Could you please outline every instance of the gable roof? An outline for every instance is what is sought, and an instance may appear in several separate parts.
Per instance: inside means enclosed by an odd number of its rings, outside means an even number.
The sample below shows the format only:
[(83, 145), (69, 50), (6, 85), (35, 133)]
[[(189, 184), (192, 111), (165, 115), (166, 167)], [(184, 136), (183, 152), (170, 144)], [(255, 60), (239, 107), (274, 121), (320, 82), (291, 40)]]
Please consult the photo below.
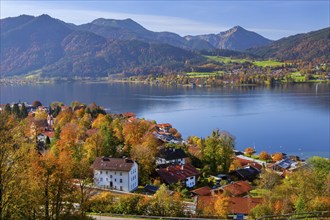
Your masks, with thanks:
[(101, 157), (97, 157), (94, 162), (93, 161), (92, 168), (95, 170), (101, 170), (120, 171), (129, 172), (134, 164), (134, 161), (130, 159), (126, 158), (119, 158)]
[(254, 160), (250, 160), (238, 157), (235, 157), (235, 160), (238, 160), (240, 163), (242, 167), (249, 166), (251, 166), (259, 170), (261, 170), (262, 169), (262, 165), (258, 163), (253, 161)]
[(176, 183), (179, 181), (185, 180), (186, 178), (199, 175), (200, 174), (198, 170), (193, 166), (190, 164), (187, 163), (183, 165), (170, 165), (165, 168), (160, 168), (156, 170), (157, 174), (159, 175), (162, 180), (168, 184)]
[(50, 138), (54, 138), (55, 134), (55, 132), (53, 131), (46, 131), (43, 133), (46, 137), (47, 136)]
[(185, 152), (181, 149), (169, 148), (163, 148), (159, 151), (158, 156), (160, 158), (164, 158), (166, 160), (173, 160), (177, 159), (186, 158), (187, 156)]
[(228, 192), (233, 196), (241, 196), (247, 193), (253, 189), (251, 185), (244, 181), (238, 181), (233, 183), (232, 183), (228, 185), (223, 186), (222, 188), (223, 190)]
[(241, 179), (246, 180), (252, 181), (257, 178), (257, 177), (260, 172), (259, 170), (251, 166), (247, 167), (246, 167), (242, 169), (234, 170), (236, 171), (231, 171), (230, 174), (233, 175), (237, 174)]
[(246, 198), (233, 197), (229, 198), (229, 212), (232, 214), (249, 214), (250, 210), (263, 202), (263, 199), (261, 198)]
[(274, 166), (276, 165), (284, 169), (287, 169), (291, 167), (291, 165), (294, 165), (292, 164), (297, 163), (289, 158), (287, 158), (282, 160), (281, 160), (275, 163)]
[(203, 186), (205, 187), (201, 187), (191, 191), (191, 193), (192, 193), (196, 195), (204, 196), (211, 195), (211, 188), (207, 186)]

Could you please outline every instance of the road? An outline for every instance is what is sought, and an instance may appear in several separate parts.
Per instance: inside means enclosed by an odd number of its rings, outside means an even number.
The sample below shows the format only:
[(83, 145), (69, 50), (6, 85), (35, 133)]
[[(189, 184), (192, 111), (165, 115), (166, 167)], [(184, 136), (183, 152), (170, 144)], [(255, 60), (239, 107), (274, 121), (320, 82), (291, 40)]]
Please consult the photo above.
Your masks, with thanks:
[(140, 220), (137, 218), (124, 218), (116, 217), (106, 216), (92, 215), (88, 215), (94, 218), (96, 220)]

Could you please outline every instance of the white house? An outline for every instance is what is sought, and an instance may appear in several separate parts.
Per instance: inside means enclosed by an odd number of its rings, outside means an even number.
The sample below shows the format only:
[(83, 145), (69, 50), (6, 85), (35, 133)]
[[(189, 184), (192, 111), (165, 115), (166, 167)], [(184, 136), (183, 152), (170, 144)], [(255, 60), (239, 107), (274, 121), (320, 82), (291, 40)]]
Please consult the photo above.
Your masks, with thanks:
[(185, 152), (181, 149), (169, 148), (166, 149), (164, 148), (160, 150), (156, 158), (156, 165), (169, 164), (185, 164), (185, 159), (187, 156)]
[(97, 157), (94, 162), (92, 166), (94, 174), (94, 184), (97, 186), (117, 190), (130, 192), (134, 190), (138, 187), (138, 164), (134, 161), (130, 159), (126, 158), (119, 158), (101, 157)]

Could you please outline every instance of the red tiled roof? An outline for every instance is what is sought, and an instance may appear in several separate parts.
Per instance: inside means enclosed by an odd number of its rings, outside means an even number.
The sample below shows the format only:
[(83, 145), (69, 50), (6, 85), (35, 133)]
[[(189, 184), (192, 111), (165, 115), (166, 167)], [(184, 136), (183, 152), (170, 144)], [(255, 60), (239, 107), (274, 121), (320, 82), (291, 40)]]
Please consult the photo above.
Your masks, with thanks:
[(61, 106), (61, 110), (64, 111), (69, 109), (71, 107), (67, 106)]
[(50, 137), (48, 138), (53, 138), (55, 136), (55, 132), (53, 131), (45, 131), (43, 134), (46, 136)]
[(260, 170), (262, 169), (262, 165), (260, 165), (260, 164), (253, 161), (254, 160), (249, 160), (237, 157), (236, 156), (235, 160), (238, 160), (240, 163), (242, 167), (248, 166), (252, 166), (257, 169)]
[(200, 196), (204, 196), (211, 195), (211, 188), (207, 186), (203, 186), (205, 187), (198, 188), (194, 190), (190, 191), (193, 193)]
[(250, 210), (263, 202), (263, 199), (261, 198), (244, 198), (234, 197), (230, 197), (229, 200), (229, 213), (234, 214), (249, 214)]
[[(230, 215), (231, 214), (249, 214), (250, 210), (256, 206), (263, 203), (263, 199), (259, 198), (246, 198), (228, 197), (229, 201), (228, 207)], [(217, 197), (215, 196), (198, 196), (197, 203), (197, 208), (198, 210), (202, 210), (207, 207), (213, 206), (216, 201)]]
[(101, 157), (97, 157), (92, 165), (92, 168), (96, 170), (104, 170), (119, 171), (123, 171), (127, 172), (131, 170), (132, 166), (134, 165), (134, 161), (130, 160), (132, 159), (124, 158), (119, 158)]
[(165, 124), (157, 124), (157, 126), (163, 128), (168, 127), (172, 127), (172, 125), (168, 123), (163, 123)]
[[(181, 165), (169, 165), (169, 166), (165, 168), (161, 168), (157, 170), (156, 171), (163, 181), (164, 181), (169, 184), (176, 183), (179, 181), (185, 180), (186, 178), (199, 175), (200, 174), (198, 170), (193, 166), (190, 164), (185, 163), (187, 164)], [(183, 170), (182, 167), (182, 166), (183, 166)]]
[(123, 117), (129, 117), (127, 118), (131, 117), (135, 117), (135, 114), (132, 112), (124, 112), (126, 113), (122, 113)]
[(232, 183), (223, 187), (222, 189), (225, 191), (229, 192), (232, 196), (241, 196), (247, 193), (253, 189), (247, 182), (243, 181), (239, 181)]

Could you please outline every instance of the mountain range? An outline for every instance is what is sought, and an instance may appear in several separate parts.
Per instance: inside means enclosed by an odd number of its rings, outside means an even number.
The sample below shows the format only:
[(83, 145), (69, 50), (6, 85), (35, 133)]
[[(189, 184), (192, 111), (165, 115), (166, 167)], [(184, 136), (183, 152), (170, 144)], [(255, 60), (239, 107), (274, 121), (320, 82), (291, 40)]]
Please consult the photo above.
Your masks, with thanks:
[[(326, 57), (329, 50), (329, 28), (311, 33), (294, 36), (276, 41), (272, 41), (258, 34), (237, 26), (227, 31), (214, 34), (181, 37), (177, 34), (169, 32), (154, 32), (146, 29), (131, 19), (119, 20), (99, 18), (87, 24), (79, 25), (64, 22), (46, 15), (36, 16), (23, 15), (16, 17), (0, 19), (1, 31), (0, 35), (1, 49), (1, 63), (0, 70), (2, 77), (31, 74), (38, 74), (45, 77), (97, 77), (115, 74), (122, 74), (131, 75), (151, 73), (165, 73), (188, 71), (192, 66), (204, 64), (207, 59), (202, 55), (203, 51), (223, 50), (236, 50), (234, 54), (246, 52), (262, 57), (282, 59), (303, 59), (307, 60)], [(292, 51), (293, 56), (283, 57), (286, 50)], [(302, 53), (300, 49), (306, 49), (310, 51)], [(321, 51), (309, 52), (319, 48)]]

